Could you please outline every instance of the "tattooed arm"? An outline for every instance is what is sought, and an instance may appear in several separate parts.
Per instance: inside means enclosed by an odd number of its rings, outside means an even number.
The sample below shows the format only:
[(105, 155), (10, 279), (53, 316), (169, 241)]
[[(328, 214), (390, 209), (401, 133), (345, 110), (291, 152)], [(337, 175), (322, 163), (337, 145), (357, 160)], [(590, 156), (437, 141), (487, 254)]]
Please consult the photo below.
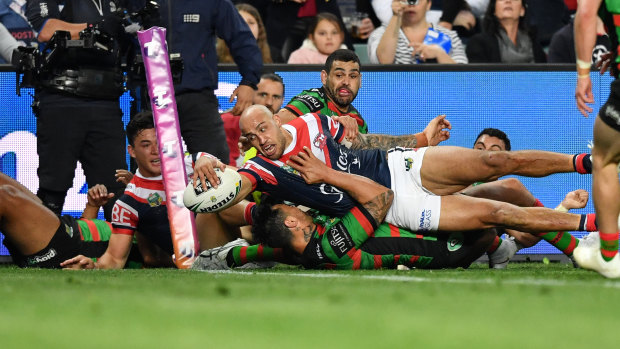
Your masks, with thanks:
[(370, 149), (377, 148), (385, 150), (399, 146), (402, 147), (413, 148), (431, 146), (436, 145), (450, 137), (449, 130), (452, 127), (449, 121), (445, 119), (445, 115), (440, 115), (429, 122), (424, 131), (413, 135), (408, 135), (396, 136), (376, 134), (358, 134), (354, 140), (350, 140), (352, 144), (351, 149)]
[(378, 225), (382, 222), (388, 210), (392, 203), (394, 194), (390, 189), (368, 178), (335, 170), (326, 166), (323, 162), (316, 158), (308, 148), (304, 147), (303, 151), (291, 157), (287, 164), (299, 172), (304, 180), (309, 184), (320, 183), (325, 183), (339, 188), (347, 192), (369, 212)]

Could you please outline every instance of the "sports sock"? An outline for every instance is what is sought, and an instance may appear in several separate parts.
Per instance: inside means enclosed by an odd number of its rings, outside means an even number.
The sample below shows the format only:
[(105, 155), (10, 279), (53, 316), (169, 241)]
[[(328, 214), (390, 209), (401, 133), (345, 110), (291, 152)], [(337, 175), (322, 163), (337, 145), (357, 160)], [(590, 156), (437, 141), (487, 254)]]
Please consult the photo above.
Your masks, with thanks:
[(543, 239), (548, 242), (552, 245), (560, 250), (566, 255), (570, 257), (573, 253), (574, 249), (578, 246), (578, 240), (574, 236), (569, 233), (565, 232), (550, 232), (546, 233), (539, 233), (535, 235)]
[(583, 153), (582, 154), (578, 154), (574, 155), (573, 160), (573, 164), (576, 172), (580, 173), (581, 174), (587, 174), (592, 173), (592, 167), (591, 154)]
[(600, 249), (602, 258), (606, 261), (613, 259), (618, 252), (619, 244), (619, 232), (617, 231), (614, 233), (605, 233), (601, 231), (599, 232), (600, 238)]
[(502, 242), (502, 240), (499, 236), (495, 236), (493, 243), (491, 245), (487, 251), (488, 254), (492, 254), (494, 252), (498, 249)]
[(581, 217), (579, 225), (579, 231), (589, 231), (589, 232), (598, 230), (596, 222), (596, 214), (592, 213), (594, 214), (581, 214)]
[(248, 246), (237, 246), (232, 248), (227, 255), (226, 260), (229, 267), (238, 267), (247, 263), (252, 262), (274, 261), (278, 261), (282, 259), (283, 252), (281, 248), (273, 248), (262, 245), (252, 245)]
[[(545, 233), (540, 233), (534, 234), (548, 242), (552, 245), (560, 250), (566, 255), (570, 257), (572, 255), (574, 248), (578, 245), (579, 241), (571, 234), (566, 232), (549, 232)], [(545, 207), (537, 198), (534, 207)], [(562, 211), (558, 208), (563, 206), (560, 205), (556, 210)], [(564, 208), (565, 212), (569, 211)]]

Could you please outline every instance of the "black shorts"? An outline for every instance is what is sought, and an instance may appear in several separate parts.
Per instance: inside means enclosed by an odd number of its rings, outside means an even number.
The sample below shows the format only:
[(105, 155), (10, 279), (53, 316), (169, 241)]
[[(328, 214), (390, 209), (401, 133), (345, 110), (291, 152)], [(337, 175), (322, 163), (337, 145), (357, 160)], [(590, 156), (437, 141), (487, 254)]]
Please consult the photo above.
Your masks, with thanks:
[(610, 94), (608, 99), (599, 112), (599, 116), (603, 122), (617, 131), (620, 132), (620, 79), (615, 79), (617, 80), (613, 81), (610, 87)]
[(374, 237), (367, 240), (360, 248), (362, 250), (368, 253), (381, 255), (388, 254), (399, 254), (423, 256), (432, 258), (432, 261), (423, 268), (428, 269), (455, 268), (460, 267), (467, 268), (486, 251), (495, 234), (494, 232), (487, 230), (481, 230), (481, 231), (442, 233), (434, 235), (437, 240), (429, 240), (420, 238), (404, 237)]
[(81, 238), (74, 218), (70, 216), (64, 216), (60, 218), (60, 225), (47, 246), (43, 249), (32, 255), (25, 256), (18, 252), (16, 248), (10, 242), (5, 239), (4, 241), (10, 253), (14, 263), (23, 268), (27, 267), (44, 268), (61, 268), (59, 263), (76, 256), (80, 253)]

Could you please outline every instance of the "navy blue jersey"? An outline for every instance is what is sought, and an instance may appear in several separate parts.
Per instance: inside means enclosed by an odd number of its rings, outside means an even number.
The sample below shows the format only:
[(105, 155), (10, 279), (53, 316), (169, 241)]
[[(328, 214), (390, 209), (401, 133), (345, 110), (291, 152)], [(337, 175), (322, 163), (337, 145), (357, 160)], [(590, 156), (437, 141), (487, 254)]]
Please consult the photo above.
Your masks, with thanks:
[(274, 161), (260, 155), (248, 161), (239, 172), (251, 181), (255, 190), (266, 192), (279, 198), (316, 209), (325, 214), (333, 216), (342, 217), (354, 207), (355, 201), (346, 193), (335, 187), (325, 184), (308, 185), (295, 170), (285, 164), (290, 157), (302, 151), (304, 147), (308, 147), (316, 157), (334, 169), (359, 175), (372, 179), (389, 188), (391, 183), (389, 170), (385, 151), (379, 149), (367, 150), (351, 150), (339, 144), (344, 138), (344, 128), (337, 122), (322, 114), (311, 113), (302, 116), (283, 126), (285, 130), (291, 133), (293, 140), (280, 159)]
[(156, 0), (160, 5), (160, 12), (162, 19), (162, 23), (167, 29), (167, 40), (170, 53), (180, 53), (183, 60), (184, 68), (181, 84), (175, 86), (176, 93), (201, 90), (206, 88), (216, 90), (218, 82), (216, 43), (216, 36), (224, 40), (229, 48), (242, 78), (240, 85), (255, 85), (259, 82), (262, 66), (262, 56), (253, 35), (248, 26), (230, 0), (190, 0), (178, 1)]
[[(174, 253), (171, 236), (171, 232), (166, 205), (166, 195), (162, 176), (152, 177), (145, 177), (141, 175), (138, 169), (123, 193), (115, 203), (112, 212), (112, 225), (114, 234), (133, 235), (137, 230), (154, 243), (170, 254)], [(193, 164), (198, 157), (211, 155), (204, 153), (199, 153), (185, 156), (184, 160), (187, 174), (191, 176), (193, 172)]]

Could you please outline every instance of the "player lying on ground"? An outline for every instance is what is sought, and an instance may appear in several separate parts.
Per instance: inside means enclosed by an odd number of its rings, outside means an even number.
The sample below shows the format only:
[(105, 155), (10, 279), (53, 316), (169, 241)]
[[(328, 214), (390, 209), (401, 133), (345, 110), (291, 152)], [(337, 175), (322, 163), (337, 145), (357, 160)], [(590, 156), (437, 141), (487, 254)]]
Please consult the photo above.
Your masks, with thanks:
[[(236, 240), (221, 247), (205, 251), (196, 260), (192, 268), (197, 269), (223, 269), (240, 266), (248, 262), (275, 260), (289, 264), (301, 264), (309, 268), (324, 267), (350, 269), (368, 269), (384, 267), (395, 267), (398, 263), (421, 268), (438, 268), (465, 267), (484, 253), (495, 236), (495, 231), (491, 229), (473, 232), (433, 233), (415, 234), (386, 223), (381, 224), (370, 236), (367, 231), (369, 224), (363, 215), (349, 213), (342, 219), (323, 216), (312, 216), (295, 208), (280, 204), (274, 206), (274, 199), (266, 199), (253, 214), (255, 218), (253, 225), (256, 239), (271, 247), (260, 245), (248, 246), (244, 240)], [(296, 225), (308, 223), (309, 220), (327, 234), (320, 234), (320, 239), (327, 239), (325, 243), (340, 246), (336, 241), (355, 242), (355, 250), (346, 255), (329, 253), (329, 260), (321, 253), (315, 254), (316, 248), (306, 249), (301, 259), (286, 256), (281, 249), (272, 246), (284, 247), (288, 251), (291, 247), (281, 241), (283, 236), (287, 236), (286, 229)], [(309, 153), (307, 159), (292, 156), (300, 163), (292, 165), (307, 178), (321, 172), (332, 185), (344, 184), (346, 189), (354, 198), (363, 196), (367, 182), (360, 182), (360, 177), (342, 172), (333, 172)], [(588, 201), (573, 200), (570, 192), (563, 203), (570, 208), (583, 208)], [(339, 236), (356, 235), (354, 239), (339, 239), (331, 233), (345, 229)], [(353, 245), (349, 244), (342, 247), (349, 252)], [(350, 253), (355, 254), (357, 259), (350, 259)], [(287, 226), (279, 225), (278, 217)], [(330, 228), (335, 224), (339, 224), (335, 231)], [(291, 219), (284, 219), (282, 215), (290, 215)], [(318, 168), (306, 171), (314, 165)], [(371, 255), (383, 255), (378, 258)], [(221, 216), (226, 219), (227, 213)], [(295, 252), (301, 253), (298, 247)], [(359, 225), (365, 229), (359, 230)]]
[[(111, 227), (108, 222), (96, 219), (99, 209), (114, 194), (107, 194), (106, 188), (100, 184), (88, 189), (88, 202), (81, 218), (77, 220), (71, 216), (58, 217), (49, 209), (42, 204), (40, 199), (21, 184), (4, 174), (0, 174), (0, 229), (5, 236), (4, 243), (8, 249), (15, 264), (21, 267), (60, 268), (61, 262), (77, 254), (82, 254), (91, 261), (102, 255), (106, 249), (111, 233)], [(136, 246), (132, 243), (128, 257), (128, 263), (123, 265), (134, 267), (141, 265), (142, 258)]]
[[(254, 215), (253, 233), (257, 240), (265, 245), (245, 247), (234, 246), (240, 242), (235, 241), (221, 248), (205, 251), (194, 261), (193, 269), (218, 269), (227, 268), (226, 260), (239, 265), (248, 260), (247, 256), (251, 253), (253, 260), (264, 260), (266, 254), (272, 255), (289, 264), (300, 264), (307, 268), (350, 269), (363, 269), (394, 268), (399, 265), (421, 268), (444, 268), (467, 267), (487, 250), (495, 234), (490, 230), (474, 232), (465, 235), (461, 233), (443, 234), (435, 236), (421, 236), (381, 222), (393, 198), (393, 192), (385, 187), (364, 177), (344, 173), (340, 173), (341, 182), (337, 184), (360, 203), (343, 217), (334, 219), (324, 216), (313, 217), (296, 207), (280, 204), (274, 205), (272, 198), (263, 196), (263, 200)], [(292, 251), (286, 259), (281, 258), (287, 254), (282, 251)]]
[(307, 185), (287, 162), (291, 155), (295, 155), (304, 147), (311, 149), (314, 154), (333, 168), (367, 177), (393, 190), (396, 194), (394, 202), (387, 215), (386, 222), (412, 231), (428, 230), (460, 231), (499, 226), (509, 226), (531, 232), (541, 232), (557, 230), (596, 230), (594, 216), (562, 214), (541, 208), (522, 209), (505, 203), (459, 195), (450, 195), (477, 181), (487, 181), (510, 173), (529, 176), (542, 176), (558, 172), (572, 172), (583, 167), (587, 156), (575, 156), (541, 151), (485, 152), (456, 147), (435, 147), (416, 149), (393, 148), (388, 152), (378, 149), (360, 149), (365, 147), (390, 146), (397, 144), (414, 145), (415, 136), (358, 135), (352, 146), (361, 150), (353, 150), (337, 145), (345, 139), (340, 125), (319, 114), (307, 114), (281, 126), (278, 118), (261, 106), (252, 106), (245, 111), (240, 122), (242, 131), (261, 154), (250, 161), (239, 171), (242, 175), (242, 184), (236, 202), (257, 188), (274, 196), (336, 216), (342, 216), (355, 205), (351, 197), (333, 186), (324, 183)]

